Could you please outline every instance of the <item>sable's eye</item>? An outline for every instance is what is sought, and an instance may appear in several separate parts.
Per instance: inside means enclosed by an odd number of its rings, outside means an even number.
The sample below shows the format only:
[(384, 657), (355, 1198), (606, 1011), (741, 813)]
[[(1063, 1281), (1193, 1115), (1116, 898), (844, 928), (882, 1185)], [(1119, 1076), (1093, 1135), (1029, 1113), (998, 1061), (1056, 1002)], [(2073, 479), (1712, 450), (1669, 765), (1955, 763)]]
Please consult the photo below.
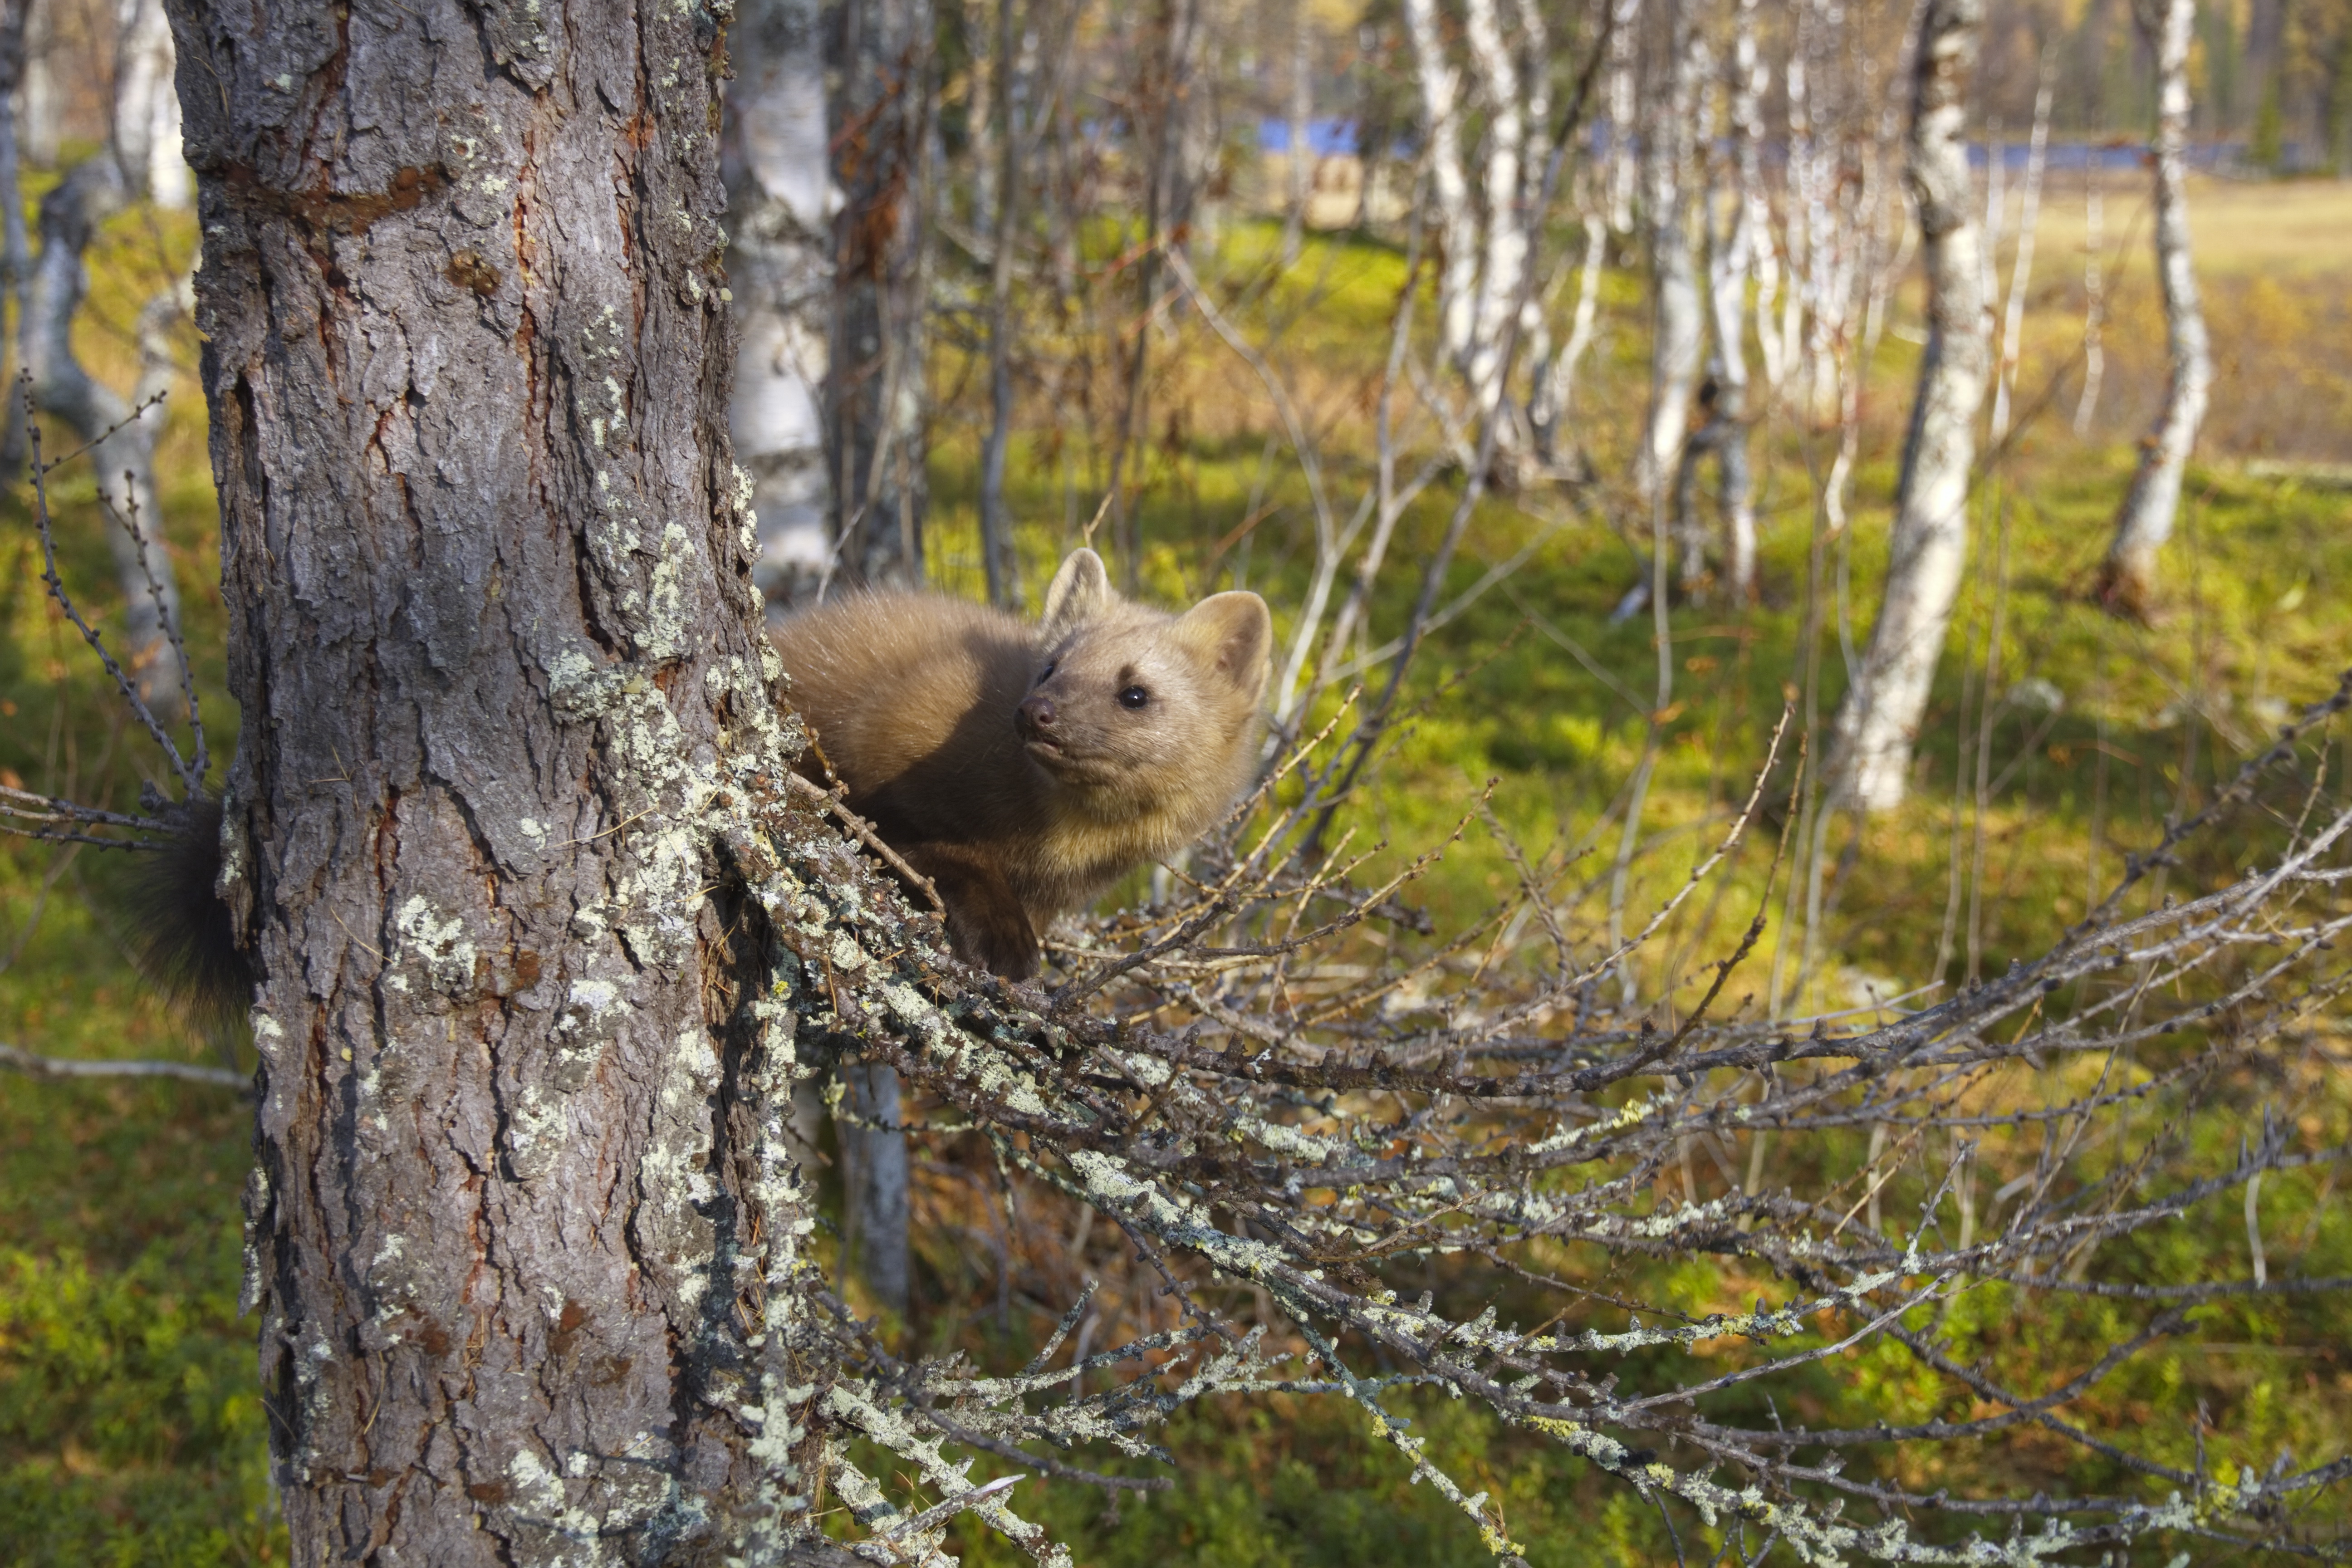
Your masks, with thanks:
[(1132, 710), (1143, 709), (1149, 703), (1149, 694), (1140, 685), (1130, 685), (1118, 694), (1118, 700), (1123, 706)]
[(1048, 662), (1037, 678), (1035, 684), (1041, 685), (1052, 677), (1056, 669), (1058, 660)]

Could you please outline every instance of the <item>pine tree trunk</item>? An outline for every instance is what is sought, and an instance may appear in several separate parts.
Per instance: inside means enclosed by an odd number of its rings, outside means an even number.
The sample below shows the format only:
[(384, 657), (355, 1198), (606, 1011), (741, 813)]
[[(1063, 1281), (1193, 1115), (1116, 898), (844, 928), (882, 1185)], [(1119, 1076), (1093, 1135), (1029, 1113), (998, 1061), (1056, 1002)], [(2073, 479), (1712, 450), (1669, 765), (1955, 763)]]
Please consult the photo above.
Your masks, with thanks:
[(1927, 277), (1928, 334), (1900, 479), (1883, 602), (1865, 653), (1836, 718), (1828, 776), (1838, 798), (1874, 812), (1899, 805), (1906, 793), (1911, 753), (1959, 586), (1967, 544), (1967, 504), (1978, 415), (1990, 370), (1990, 337), (1980, 249), (1963, 134), (1967, 98), (1981, 31), (1984, 0), (1927, 0), (1917, 43), (1907, 174), (1917, 205)]
[(2158, 555), (2173, 531), (2186, 463), (2203, 417), (2214, 374), (2210, 349), (2193, 268), (2186, 194), (2186, 150), (2191, 108), (2188, 74), (2195, 16), (2194, 0), (2167, 0), (2158, 45), (2160, 114), (2155, 145), (2155, 247), (2171, 360), (2171, 374), (2166, 398), (2124, 501), (2096, 590), (2101, 602), (2122, 614), (2144, 616), (2156, 582)]
[(730, 419), (736, 458), (751, 475), (761, 544), (755, 577), (773, 610), (812, 595), (830, 560), (830, 496), (822, 412), (832, 308), (831, 225), (842, 203), (828, 165), (825, 74), (819, 0), (742, 0), (728, 38), (734, 79), (727, 85), (720, 161), (729, 197), (728, 278), (740, 338)]
[(720, 291), (717, 128), (723, 39), (708, 12), (612, 0), (480, 13), (446, 0), (328, 13), (297, 0), (172, 0), (205, 248), (197, 285), (234, 689), (244, 717), (224, 833), (227, 889), (258, 955), (257, 1170), (248, 1192), (248, 1297), (259, 1308), (261, 1378), (296, 1563), (567, 1563), (677, 1561), (710, 1541), (747, 1562), (782, 1562), (808, 1503), (794, 1489), (814, 1388), (797, 1307), (805, 1210), (785, 1149), (798, 974), (771, 889), (792, 872), (801, 929), (823, 931), (830, 889), (854, 873), (801, 833), (785, 870), (743, 826), (793, 744), (775, 718), (752, 579), (753, 521), (726, 434), (734, 339)]

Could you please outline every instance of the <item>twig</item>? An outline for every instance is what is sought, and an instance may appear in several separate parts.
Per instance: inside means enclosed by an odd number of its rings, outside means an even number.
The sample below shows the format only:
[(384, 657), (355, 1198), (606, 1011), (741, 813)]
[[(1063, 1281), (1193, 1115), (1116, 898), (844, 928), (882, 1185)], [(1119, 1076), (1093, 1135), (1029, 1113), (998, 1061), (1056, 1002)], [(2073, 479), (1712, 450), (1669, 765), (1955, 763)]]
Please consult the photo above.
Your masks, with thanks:
[(946, 914), (946, 905), (930, 880), (916, 871), (895, 851), (882, 840), (871, 824), (845, 805), (842, 787), (829, 792), (800, 773), (786, 774), (790, 787), (841, 822), (853, 835), (921, 892), (940, 914)]
[(0, 1042), (0, 1065), (33, 1077), (58, 1079), (84, 1078), (171, 1078), (251, 1093), (252, 1077), (222, 1068), (160, 1059), (99, 1059), (58, 1058), (39, 1055)]

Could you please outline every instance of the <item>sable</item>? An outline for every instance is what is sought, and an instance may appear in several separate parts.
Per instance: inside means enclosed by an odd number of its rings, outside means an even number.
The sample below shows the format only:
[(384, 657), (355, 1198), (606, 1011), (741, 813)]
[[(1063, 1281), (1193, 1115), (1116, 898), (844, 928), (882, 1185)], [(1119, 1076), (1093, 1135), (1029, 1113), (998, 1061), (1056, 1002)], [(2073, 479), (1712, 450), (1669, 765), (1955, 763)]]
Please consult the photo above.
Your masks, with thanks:
[(1272, 638), (1270, 614), (1255, 593), (1215, 594), (1180, 616), (1132, 603), (1113, 591), (1099, 556), (1083, 548), (1064, 561), (1034, 626), (990, 607), (931, 593), (866, 592), (794, 616), (774, 633), (795, 708), (817, 738), (800, 766), (822, 784), (827, 766), (848, 787), (847, 805), (939, 891), (957, 954), (1013, 979), (1038, 972), (1038, 934), (1058, 915), (1088, 905), (1135, 864), (1170, 855), (1208, 828), (1247, 787), (1254, 771)]

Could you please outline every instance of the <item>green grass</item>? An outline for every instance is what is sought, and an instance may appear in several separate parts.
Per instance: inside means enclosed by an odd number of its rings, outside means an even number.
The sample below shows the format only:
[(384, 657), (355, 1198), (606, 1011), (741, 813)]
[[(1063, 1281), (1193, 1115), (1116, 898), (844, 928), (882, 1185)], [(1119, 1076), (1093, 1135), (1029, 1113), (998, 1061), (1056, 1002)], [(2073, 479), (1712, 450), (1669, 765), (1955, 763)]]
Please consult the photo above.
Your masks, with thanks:
[[(2293, 706), (2324, 694), (2352, 658), (2352, 538), (2344, 495), (2244, 475), (2238, 459), (2264, 448), (2218, 439), (2193, 474), (2157, 625), (2118, 624), (2082, 600), (2130, 458), (2120, 427), (2077, 446), (2062, 399), (1979, 489), (1975, 563), (1928, 714), (1913, 803), (1870, 826), (1822, 935), (1823, 963), (1803, 1001), (1845, 1005), (1858, 975), (1964, 977), (1972, 956), (1965, 920), (1945, 929), (1956, 826), (1966, 851), (1973, 818), (1954, 788), (1964, 733), (1979, 723), (1992, 623), (2001, 622), (1995, 694), (2048, 681), (2063, 708), (2010, 707), (1993, 723), (1974, 964), (1985, 973), (2046, 945), (2170, 815), (2202, 799)], [(270, 1561), (286, 1549), (267, 1481), (250, 1322), (234, 1318), (247, 1112), (221, 1091), (180, 1084), (58, 1084), (0, 1076), (0, 1539), (6, 1562), (226, 1563)], [(1484, 501), (1448, 581), (1454, 593), (1549, 529), (1521, 571), (1434, 636), (1406, 694), (1412, 706), (1457, 676), (1459, 687), (1419, 713), (1360, 813), (1401, 858), (1441, 838), (1490, 776), (1496, 818), (1530, 850), (1616, 832), (1608, 813), (1639, 756), (1657, 674), (1651, 623), (1605, 624), (1638, 559), (1607, 523), (1548, 497)], [(1025, 1483), (1015, 1497), (1094, 1563), (1324, 1564), (1478, 1563), (1475, 1534), (1333, 1402), (1283, 1400), (1193, 1412), (1173, 1429), (1180, 1488), (1103, 1518), (1099, 1494)], [(1765, 445), (1764, 605), (1672, 613), (1672, 690), (1631, 906), (1642, 911), (1684, 877), (1746, 791), (1789, 684), (1804, 699), (1806, 590), (1816, 544), (1805, 469), (1822, 445), (1782, 434)], [(1308, 499), (1254, 374), (1184, 320), (1180, 344), (1156, 343), (1153, 437), (1138, 478), (1142, 583), (1164, 603), (1240, 583), (1265, 592), (1286, 637), (1311, 563)], [(2215, 1464), (2265, 1464), (2283, 1443), (2307, 1462), (2352, 1447), (2352, 1310), (2316, 1296), (2215, 1309), (2197, 1337), (2144, 1356), (2087, 1408), (2185, 1459), (2200, 1403)], [(109, 930), (99, 858), (11, 845), (0, 861), (0, 1040), (56, 1055), (210, 1057), (137, 988)], [(155, 764), (41, 593), (20, 497), (0, 507), (0, 779), (127, 804)], [(1230, 306), (1254, 336), (1282, 325), (1276, 358), (1323, 444), (1333, 501), (1344, 517), (1369, 478), (1369, 404), (1406, 266), (1393, 247), (1319, 237), (1298, 271)], [(1661, 1517), (1622, 1488), (1451, 1401), (1411, 1407), (1449, 1473), (1492, 1491), (1537, 1563), (1670, 1562)], [(1012, 457), (1024, 567), (1033, 597), (1098, 496), (1117, 403), (1115, 366), (1097, 365), (1085, 389), (1030, 414)], [(206, 710), (230, 731), (200, 400), (184, 378), (159, 459)], [(1912, 350), (1892, 333), (1874, 374), (1850, 535), (1821, 543), (1821, 580), (1857, 643), (1867, 633)], [(1995, 1366), (2023, 1378), (2081, 1363), (2113, 1331), (2097, 1308), (2032, 1310), (1981, 1287), (1957, 1310), (1956, 1330)], [(1612, 271), (1578, 433), (1602, 474), (1622, 474), (1643, 384), (1639, 278)], [(944, 361), (929, 541), (935, 577), (971, 592), (980, 385)], [(92, 259), (98, 299), (81, 350), (101, 374), (129, 384), (128, 323), (191, 237), (130, 214)], [(993, 1342), (994, 1268), (945, 1233), (924, 1239), (929, 1333), (1018, 1363), (1051, 1318), (1024, 1302)], [(2243, 1225), (2233, 1200), (2100, 1255), (2113, 1278), (2215, 1278), (2243, 1270)], [(2078, 1452), (2023, 1440), (1893, 1460), (1916, 1485), (2035, 1487), (2114, 1482)], [(2282, 1179), (2263, 1189), (2274, 1270), (2352, 1274), (2352, 1223), (2330, 1191)], [(1876, 1352), (1782, 1388), (1808, 1422), (1935, 1412), (1908, 1367)], [(2302, 327), (2330, 321), (2342, 273), (2289, 276), (2243, 314), (2284, 383), (2335, 351)], [(1760, 831), (1727, 870), (1720, 903), (1674, 943), (1680, 996), (1763, 899), (1774, 834)], [(1475, 916), (1510, 882), (1503, 847), (1475, 829), (1412, 893), (1446, 927)], [(2318, 1070), (2286, 1082), (2232, 1082), (2220, 1091), (2249, 1119), (2284, 1104), (2312, 1143), (2347, 1136), (2350, 1095)], [(62, 570), (96, 613), (119, 624), (86, 474), (58, 483)], [(1376, 599), (1375, 627), (1398, 626), (1456, 494), (1448, 478), (1409, 512)], [(1730, 1268), (1689, 1262), (1612, 1281), (1698, 1310), (1743, 1303), (1760, 1285)], [(2210, 886), (2275, 842), (2260, 826), (2201, 845), (2171, 886)], [(1811, 709), (1825, 721), (1843, 683), (1836, 616), (1820, 637)], [(1271, 231), (1241, 225), (1203, 274), (1248, 279)], [(1833, 1141), (1785, 1153), (1788, 1181), (1854, 1166), (1858, 1152)], [(2145, 392), (2146, 346), (2116, 345), (2117, 405)], [(2037, 303), (2032, 333), (2056, 357), (2072, 304)], [(1528, 613), (1608, 669), (1633, 702), (1586, 674)], [(964, 1522), (968, 1562), (1014, 1560)], [(1742, 985), (1760, 994), (1782, 926), (1775, 929)], [(1244, 538), (1230, 537), (1255, 498), (1277, 509)], [(2192, 1153), (2228, 1163), (2218, 1125)], [(1440, 1293), (1486, 1289), (1440, 1275)]]

